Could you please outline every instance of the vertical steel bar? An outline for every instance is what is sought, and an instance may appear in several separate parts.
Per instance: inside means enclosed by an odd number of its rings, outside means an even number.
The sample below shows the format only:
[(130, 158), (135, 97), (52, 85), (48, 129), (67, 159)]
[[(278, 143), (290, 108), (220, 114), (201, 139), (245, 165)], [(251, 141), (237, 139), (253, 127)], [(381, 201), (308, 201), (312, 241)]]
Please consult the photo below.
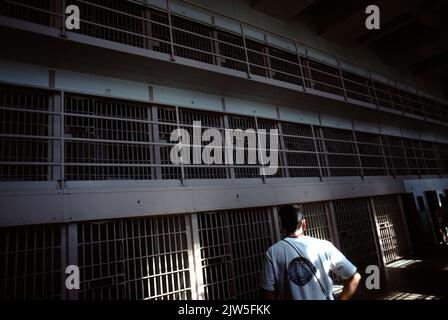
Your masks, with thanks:
[[(378, 125), (379, 130), (379, 134), (377, 137), (380, 146), (382, 158), (383, 159), (386, 171), (386, 175), (388, 176), (390, 175), (388, 163), (386, 153), (385, 155), (385, 150), (382, 142), (381, 129), (380, 125)], [(395, 175), (393, 173), (393, 175), (395, 179)]]
[(279, 146), (281, 150), (278, 151), (281, 152), (281, 158), (284, 166), (286, 166), (286, 168), (282, 170), (284, 172), (285, 176), (285, 177), (289, 177), (289, 168), (287, 168), (288, 164), (286, 153), (286, 148), (284, 140), (283, 132), (282, 127), (282, 123), (278, 121), (277, 124), (278, 134), (279, 142)]
[[(184, 186), (185, 180), (185, 172), (184, 163), (185, 159), (182, 158), (181, 165), (181, 185)], [(179, 110), (178, 106), (175, 106), (176, 120), (177, 128), (179, 132), (180, 129), (180, 123)], [(190, 147), (189, 145), (188, 149), (187, 149), (189, 153)], [(183, 151), (181, 151), (181, 153), (182, 155)], [(184, 146), (181, 147), (184, 148)], [(188, 143), (190, 144), (190, 142)]]
[(240, 22), (240, 27), (243, 43), (245, 55), (247, 72), (247, 78), (251, 78), (250, 64), (249, 59), (247, 48), (245, 32), (244, 31), (244, 25), (242, 21), (240, 19), (239, 24)]
[(294, 40), (295, 49), (297, 54), (298, 62), (302, 78), (303, 84), (302, 82), (303, 90), (305, 93), (306, 91), (305, 78), (303, 68), (301, 61), (301, 57), (299, 52), (298, 45), (296, 40)]
[(62, 37), (66, 37), (66, 8), (67, 8), (66, 4), (66, 0), (62, 0), (62, 11), (61, 20), (62, 18), (61, 25), (61, 32), (60, 36)]
[(314, 127), (315, 126), (311, 124), (311, 128), (313, 137), (313, 141), (315, 150), (315, 152), (317, 159), (319, 170), (319, 178), (321, 182), (323, 179), (322, 168), (320, 158), (320, 154), (317, 143), (316, 138), (316, 133)]
[(377, 109), (379, 109), (379, 102), (376, 91), (372, 77), (370, 69), (367, 69), (367, 71), (369, 79), (371, 86), (370, 90), (371, 89), (373, 91), (375, 100), (376, 102)]
[[(78, 257), (78, 231), (77, 233), (78, 224), (74, 223), (67, 225), (68, 240), (67, 243), (68, 247), (67, 251), (68, 255), (68, 264), (70, 265), (74, 265), (79, 266)], [(78, 300), (78, 291), (80, 290), (70, 290), (68, 293), (68, 299), (71, 300)], [(81, 285), (82, 287), (82, 282)]]
[[(256, 147), (258, 151), (257, 150), (258, 158), (259, 158), (258, 161), (261, 162), (262, 157), (262, 153), (261, 146), (259, 129), (258, 124), (257, 116), (255, 115), (254, 117), (256, 130), (257, 134), (257, 145)], [(264, 173), (265, 172), (263, 166), (265, 165), (259, 165), (258, 167), (260, 171), (259, 173), (262, 172)], [(264, 174), (261, 176), (263, 184), (267, 183), (266, 182), (266, 178)], [(267, 140), (267, 136), (266, 134), (266, 138)], [(249, 146), (250, 148), (250, 145)]]
[(337, 66), (339, 73), (341, 83), (343, 94), (345, 101), (347, 101), (348, 100), (347, 93), (344, 81), (344, 79), (341, 66), (340, 61), (338, 56), (335, 56), (337, 62)]
[(169, 28), (170, 40), (170, 49), (171, 47), (170, 57), (171, 61), (175, 61), (175, 56), (174, 41), (172, 24), (172, 20), (171, 9), (170, 4), (171, 0), (166, 0), (167, 9), (168, 19)]
[(355, 131), (354, 121), (352, 120), (351, 122), (352, 126), (352, 130), (353, 142), (357, 156), (359, 162), (359, 166), (361, 175), (361, 179), (364, 180), (365, 177), (362, 162), (361, 156), (360, 154)]

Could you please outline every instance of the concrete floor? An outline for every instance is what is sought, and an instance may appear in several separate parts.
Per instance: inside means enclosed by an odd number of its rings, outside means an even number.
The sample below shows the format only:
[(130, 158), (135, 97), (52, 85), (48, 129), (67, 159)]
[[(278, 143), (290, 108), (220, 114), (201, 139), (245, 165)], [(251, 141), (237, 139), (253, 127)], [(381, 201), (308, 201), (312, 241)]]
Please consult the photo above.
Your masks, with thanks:
[(379, 290), (367, 290), (365, 286), (365, 276), (354, 299), (395, 300), (448, 299), (448, 246), (428, 250), (423, 254), (406, 257), (388, 264), (381, 274)]

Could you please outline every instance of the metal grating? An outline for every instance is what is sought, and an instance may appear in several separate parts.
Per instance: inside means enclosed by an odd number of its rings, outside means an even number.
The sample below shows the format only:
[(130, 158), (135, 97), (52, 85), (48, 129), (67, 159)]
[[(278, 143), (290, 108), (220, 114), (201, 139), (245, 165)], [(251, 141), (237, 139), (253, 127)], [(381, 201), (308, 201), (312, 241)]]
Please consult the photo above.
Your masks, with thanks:
[(60, 225), (42, 225), (40, 226), (33, 226), (6, 228), (0, 228), (0, 300), (11, 299), (16, 299), (20, 300), (25, 299), (62, 299), (61, 282), (63, 272), (61, 266), (61, 238)]
[(318, 90), (332, 94), (343, 96), (342, 89), (342, 84), (340, 76), (338, 69), (330, 65), (322, 63), (308, 57), (303, 59), (304, 63), (303, 67), (305, 75), (307, 87), (309, 87), (315, 90)]
[[(179, 127), (188, 131), (190, 135), (190, 139), (193, 139), (193, 121), (200, 121), (201, 125), (201, 136), (207, 129), (217, 129), (224, 138), (223, 116), (218, 113), (198, 111), (183, 109), (179, 110), (180, 123)], [(218, 167), (218, 165), (208, 164), (204, 163), (202, 156), (201, 159), (201, 164), (197, 165), (193, 163), (193, 155), (194, 141), (193, 146), (190, 150), (190, 157), (191, 165), (185, 166), (185, 179), (223, 179), (228, 178), (228, 169), (224, 167)], [(201, 140), (201, 148), (209, 144), (209, 142)], [(221, 149), (221, 158), (224, 162), (224, 149)]]
[(281, 152), (285, 155), (288, 168), (289, 177), (319, 177), (320, 173), (318, 155), (316, 148), (316, 143), (313, 134), (313, 130), (310, 125), (289, 123), (283, 122), (281, 125), (282, 132), (279, 138), (284, 142), (284, 151)]
[(172, 163), (170, 159), (170, 152), (172, 147), (176, 143), (170, 142), (170, 136), (173, 131), (177, 129), (177, 122), (176, 109), (171, 107), (154, 106), (153, 108), (156, 108), (157, 112), (157, 134), (154, 134), (155, 140), (154, 141), (164, 143), (159, 145), (155, 145), (156, 153), (160, 153), (161, 175), (161, 179), (182, 179), (182, 174), (180, 166), (172, 166)]
[(166, 216), (123, 220), (95, 223), (85, 223), (78, 225), (78, 257), (81, 273), (81, 289), (78, 297), (83, 300), (140, 299), (176, 300), (181, 299), (191, 299), (191, 289), (188, 253), (191, 249), (187, 239), (187, 230), (184, 216)]
[(341, 71), (343, 78), (344, 86), (346, 90), (347, 97), (353, 99), (373, 104), (375, 104), (373, 91), (371, 87), (370, 81), (365, 77), (360, 76), (344, 70)]
[(269, 58), (269, 62), (272, 69), (273, 69), (272, 76), (273, 79), (295, 84), (303, 86), (303, 82), (301, 68), (299, 59), (297, 54), (294, 54), (287, 51), (271, 47), (268, 47)]
[(75, 32), (94, 37), (136, 47), (144, 48), (145, 40), (145, 22), (143, 19), (145, 12), (145, 7), (134, 4), (128, 1), (110, 0), (91, 0), (87, 1), (79, 0), (68, 0), (65, 5), (77, 5), (81, 13), (81, 23), (83, 27), (78, 30), (72, 30)]
[(60, 116), (55, 112), (59, 112), (57, 105), (57, 98), (51, 92), (1, 85), (0, 90), (0, 181), (46, 181), (57, 179), (59, 172), (59, 165), (55, 162), (59, 159), (60, 141), (55, 137), (59, 132)]
[[(192, 137), (193, 121), (201, 121), (203, 133), (206, 129), (216, 129), (223, 134), (225, 129), (279, 129), (279, 169), (276, 174), (266, 178), (294, 177), (369, 176), (408, 176), (441, 175), (446, 173), (446, 144), (414, 139), (382, 135), (266, 119), (176, 107), (153, 105), (147, 103), (69, 93), (64, 93), (65, 100), (61, 101), (61, 93), (21, 87), (1, 85), (0, 93), (0, 181), (56, 181), (62, 178), (66, 180), (123, 180), (260, 178), (259, 164), (248, 164), (247, 138), (244, 143), (245, 164), (223, 165), (206, 165), (201, 159), (201, 163), (193, 163), (192, 152), (189, 164), (173, 165), (170, 158), (170, 152), (175, 143), (170, 141), (170, 135), (177, 127), (187, 129)], [(269, 133), (266, 140), (269, 149)], [(209, 143), (201, 141), (201, 147)]]
[(387, 196), (372, 197), (375, 210), (375, 219), (379, 235), (379, 239), (382, 253), (385, 263), (388, 263), (398, 259), (404, 256), (408, 253), (407, 242), (405, 235), (405, 230), (403, 226), (404, 222), (401, 213), (398, 197), (397, 195), (391, 195)]
[(381, 140), (384, 150), (388, 167), (392, 169), (393, 175), (397, 176), (404, 175), (409, 175), (410, 173), (404, 148), (403, 149), (402, 139), (397, 137), (385, 136), (380, 136)]
[(357, 152), (357, 147), (354, 138), (353, 132), (354, 131), (323, 127), (321, 130), (321, 139), (323, 146), (323, 152), (328, 166), (329, 176), (357, 176), (361, 175), (359, 159)]
[(147, 9), (145, 17), (148, 18), (151, 22), (147, 24), (147, 34), (151, 35), (151, 38), (148, 39), (145, 47), (151, 50), (164, 53), (170, 53), (171, 49), (170, 42), (171, 36), (170, 38), (169, 19), (167, 13), (156, 10), (151, 10)]
[[(331, 64), (325, 59), (314, 59), (309, 56), (305, 45), (304, 52), (295, 48), (289, 50), (251, 39), (247, 33), (243, 36), (237, 32), (225, 31), (218, 27), (211, 21), (207, 23), (185, 17), (185, 13), (180, 14), (162, 9), (156, 9), (151, 5), (136, 1), (100, 0), (85, 1), (81, 0), (69, 0), (66, 5), (73, 4), (78, 5), (82, 13), (83, 28), (68, 32), (77, 32), (89, 36), (131, 46), (170, 54), (173, 59), (177, 56), (247, 73), (301, 86), (370, 104), (381, 106), (384, 110), (399, 113), (403, 116), (447, 122), (448, 116), (444, 102), (434, 97), (423, 96), (420, 91), (387, 79), (383, 81), (372, 80), (372, 71), (365, 69), (365, 75), (352, 73), (341, 67), (339, 61), (343, 60), (331, 54), (323, 53), (331, 60), (338, 63)], [(5, 5), (1, 7), (0, 14), (27, 21), (60, 29), (66, 33), (61, 17), (62, 13), (62, 5), (57, 0), (49, 1), (35, 0), (31, 1), (15, 0), (5, 0)], [(266, 39), (278, 37), (262, 29), (248, 33), (265, 34)], [(244, 22), (234, 19), (231, 24), (239, 24), (241, 31), (245, 29)], [(216, 13), (208, 12), (215, 19), (229, 20)], [(296, 44), (295, 40), (282, 37), (287, 42)]]
[(448, 145), (439, 143), (437, 145), (437, 153), (439, 154), (440, 160), (440, 168), (442, 173), (444, 174), (448, 174)]
[[(261, 149), (261, 145), (257, 145), (257, 148), (259, 148), (267, 153), (271, 152), (270, 150), (271, 146), (271, 142), (270, 140), (272, 136), (275, 140), (275, 135), (271, 135), (270, 130), (279, 130), (278, 123), (277, 121), (265, 119), (257, 118), (256, 123), (257, 121), (257, 130), (265, 130), (265, 133), (262, 132), (258, 132), (257, 138), (264, 139), (266, 144)], [(278, 154), (278, 169), (276, 173), (272, 175), (265, 176), (265, 178), (277, 178), (284, 177), (285, 175), (284, 167), (286, 162), (283, 156), (283, 151), (278, 149), (282, 149), (279, 141), (278, 142), (277, 150)], [(279, 135), (277, 135), (277, 139), (279, 140), (281, 139)]]
[(371, 216), (369, 198), (359, 198), (357, 199), (335, 200), (333, 203), (337, 229), (340, 243), (340, 249), (347, 257), (351, 261), (357, 266), (358, 270), (364, 270), (367, 265), (379, 265), (378, 257), (376, 249), (376, 243), (374, 233), (374, 227)]
[[(251, 129), (255, 130), (257, 125), (256, 126), (255, 118), (242, 116), (230, 115), (228, 118), (229, 129), (239, 129), (243, 130)], [(236, 165), (236, 162), (234, 170), (235, 174), (235, 178), (260, 178), (259, 171), (259, 165)], [(248, 155), (248, 143), (247, 139), (244, 139), (244, 163), (248, 164), (247, 163)], [(236, 148), (234, 148), (234, 153), (233, 158), (236, 159)]]
[(274, 238), (272, 227), (272, 209), (254, 208), (240, 209), (240, 210), (202, 213), (197, 215), (198, 221), (198, 229), (200, 241), (201, 261), (205, 299), (237, 299), (254, 300), (259, 299), (258, 279), (262, 264), (262, 258), (269, 246), (273, 244)]
[(247, 50), (248, 54), (248, 58), (250, 65), (250, 70), (252, 74), (264, 77), (268, 77), (269, 67), (268, 69), (269, 60), (265, 53), (266, 52), (266, 48), (264, 44), (254, 41), (250, 39), (246, 39)]
[(387, 84), (380, 82), (376, 81), (372, 81), (372, 85), (374, 90), (374, 94), (376, 98), (378, 105), (378, 106), (391, 110), (395, 111), (399, 111), (400, 109), (401, 108), (396, 108), (392, 101), (392, 95)]
[(65, 161), (66, 167), (65, 180), (74, 180), (151, 179), (152, 148), (150, 142), (151, 125), (149, 123), (149, 106), (141, 103), (135, 103), (124, 101), (76, 95), (65, 95), (64, 133), (65, 143)]
[(61, 19), (56, 17), (57, 16), (49, 12), (57, 12), (59, 8), (55, 2), (47, 0), (16, 0), (13, 2), (4, 1), (4, 2), (0, 8), (0, 14), (14, 18), (27, 21), (34, 23), (43, 25), (48, 26), (52, 26), (56, 27), (61, 21)]
[(178, 17), (173, 17), (172, 19), (175, 54), (177, 56), (210, 64), (213, 63), (213, 43), (211, 39), (212, 33), (212, 29), (200, 24)]
[(247, 64), (243, 62), (245, 58), (244, 42), (242, 36), (234, 34), (220, 30), (216, 30), (216, 36), (218, 40), (218, 46), (217, 64), (222, 67), (240, 71), (247, 72)]
[(364, 175), (369, 176), (384, 176), (388, 175), (387, 167), (385, 161), (383, 149), (380, 140), (380, 136), (374, 134), (359, 132), (355, 132), (356, 140)]
[(307, 226), (305, 233), (306, 235), (324, 240), (332, 241), (328, 216), (328, 202), (314, 202), (312, 203), (303, 203), (304, 216), (306, 220)]

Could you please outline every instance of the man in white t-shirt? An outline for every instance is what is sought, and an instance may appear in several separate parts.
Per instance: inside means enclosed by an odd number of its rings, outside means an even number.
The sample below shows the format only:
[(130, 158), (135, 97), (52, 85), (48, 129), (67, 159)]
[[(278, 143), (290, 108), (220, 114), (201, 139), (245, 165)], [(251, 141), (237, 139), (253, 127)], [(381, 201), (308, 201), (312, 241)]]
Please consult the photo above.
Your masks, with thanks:
[(344, 286), (340, 296), (340, 300), (348, 300), (353, 296), (359, 284), (361, 277), (356, 268), (331, 242), (303, 235), (306, 225), (302, 208), (297, 205), (288, 205), (280, 207), (279, 212), (281, 223), (287, 237), (270, 247), (266, 252), (261, 277), (262, 299), (323, 300), (333, 300), (333, 282), (328, 273), (332, 271), (344, 280)]

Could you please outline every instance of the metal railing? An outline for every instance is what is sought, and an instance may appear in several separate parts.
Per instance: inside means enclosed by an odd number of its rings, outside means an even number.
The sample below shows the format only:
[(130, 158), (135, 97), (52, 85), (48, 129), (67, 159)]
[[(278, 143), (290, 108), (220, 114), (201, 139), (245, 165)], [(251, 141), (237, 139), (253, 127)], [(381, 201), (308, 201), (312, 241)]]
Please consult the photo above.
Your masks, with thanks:
[[(275, 178), (314, 177), (322, 179), (344, 176), (407, 176), (448, 175), (448, 144), (358, 131), (267, 119), (258, 117), (190, 109), (181, 107), (140, 102), (74, 93), (21, 87), (8, 85), (0, 85), (0, 181), (150, 180), (232, 179), (249, 178), (262, 178), (263, 182)], [(193, 142), (194, 121), (201, 121), (201, 135), (207, 129), (215, 129), (224, 137), (227, 129), (252, 129), (259, 135), (266, 134), (259, 130), (266, 130), (268, 139), (270, 129), (278, 129), (278, 170), (274, 176), (260, 176), (261, 163), (248, 163), (249, 145), (246, 137), (238, 147), (238, 138), (231, 147), (224, 144), (220, 149), (222, 164), (207, 164), (202, 157), (194, 163), (193, 147), (202, 148), (209, 142)], [(190, 142), (186, 145), (191, 160), (177, 165), (171, 161), (170, 152), (177, 141), (171, 141), (170, 136), (175, 129), (184, 129), (190, 133)], [(234, 164), (226, 164), (226, 152), (230, 147), (233, 154)], [(235, 152), (241, 149), (244, 153), (244, 162), (236, 162)], [(270, 152), (270, 144), (257, 147)]]
[[(6, 16), (61, 29), (61, 35), (74, 32), (126, 45), (169, 54), (172, 60), (179, 57), (238, 71), (250, 78), (263, 77), (292, 85), (298, 90), (315, 93), (323, 92), (350, 102), (367, 104), (380, 110), (399, 114), (403, 116), (436, 122), (442, 124), (448, 123), (448, 102), (379, 75), (370, 70), (329, 53), (306, 46), (294, 40), (259, 28), (246, 23), (211, 11), (184, 1), (167, 0), (164, 6), (158, 7), (136, 1), (110, 1), (96, 0), (92, 1), (74, 0), (65, 0), (65, 5), (75, 4), (79, 6), (81, 14), (81, 28), (77, 30), (65, 30), (65, 14), (59, 1), (41, 1), (33, 2), (6, 0), (1, 13)], [(173, 5), (195, 7), (210, 16), (209, 21), (201, 21), (179, 9), (173, 10)], [(224, 28), (215, 21), (220, 19), (225, 19), (239, 30), (230, 27)]]

